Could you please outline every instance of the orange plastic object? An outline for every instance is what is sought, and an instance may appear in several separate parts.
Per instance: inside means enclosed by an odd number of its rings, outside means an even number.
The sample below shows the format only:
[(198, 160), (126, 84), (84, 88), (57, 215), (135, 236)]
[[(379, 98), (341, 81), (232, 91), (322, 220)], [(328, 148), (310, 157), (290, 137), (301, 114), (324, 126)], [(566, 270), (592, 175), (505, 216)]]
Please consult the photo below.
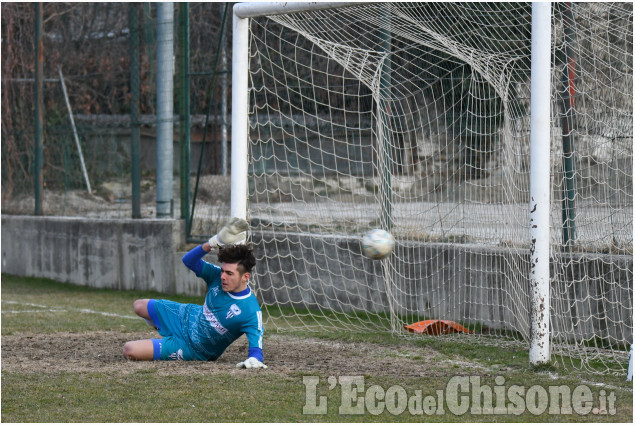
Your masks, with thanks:
[(459, 332), (462, 333), (473, 333), (463, 326), (455, 322), (447, 320), (438, 320), (434, 319), (432, 320), (427, 320), (404, 326), (405, 329), (412, 333), (432, 335), (442, 335)]

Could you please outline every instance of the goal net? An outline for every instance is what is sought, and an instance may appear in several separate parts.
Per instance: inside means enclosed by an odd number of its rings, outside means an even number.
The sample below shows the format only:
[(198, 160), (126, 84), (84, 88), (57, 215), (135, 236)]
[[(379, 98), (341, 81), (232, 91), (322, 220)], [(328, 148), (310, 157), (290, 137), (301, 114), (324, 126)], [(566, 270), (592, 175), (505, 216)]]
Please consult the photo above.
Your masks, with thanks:
[[(472, 337), (493, 344), (528, 342), (530, 331), (530, 231), (529, 227), (531, 3), (375, 3), (254, 18), (249, 20), (249, 216), (259, 257), (255, 279), (256, 292), (270, 313), (269, 331), (283, 322), (310, 330), (326, 328), (346, 332), (382, 330), (410, 335), (405, 326), (425, 320), (449, 320), (468, 328)], [(632, 262), (633, 36), (631, 3), (554, 3), (552, 9), (551, 146), (551, 358), (564, 364), (600, 371), (624, 372), (632, 339), (633, 287)], [(391, 257), (376, 262), (361, 256), (360, 236), (374, 227), (389, 230), (397, 241)]]

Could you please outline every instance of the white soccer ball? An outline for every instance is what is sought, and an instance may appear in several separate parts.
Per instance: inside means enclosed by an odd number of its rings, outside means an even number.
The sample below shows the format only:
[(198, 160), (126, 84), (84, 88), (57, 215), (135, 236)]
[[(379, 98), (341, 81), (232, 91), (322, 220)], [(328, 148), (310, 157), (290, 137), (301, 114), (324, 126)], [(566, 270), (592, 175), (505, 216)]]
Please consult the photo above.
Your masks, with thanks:
[(395, 241), (392, 234), (382, 229), (373, 229), (366, 233), (362, 238), (362, 251), (365, 256), (372, 259), (377, 260), (383, 259), (390, 255), (393, 249)]

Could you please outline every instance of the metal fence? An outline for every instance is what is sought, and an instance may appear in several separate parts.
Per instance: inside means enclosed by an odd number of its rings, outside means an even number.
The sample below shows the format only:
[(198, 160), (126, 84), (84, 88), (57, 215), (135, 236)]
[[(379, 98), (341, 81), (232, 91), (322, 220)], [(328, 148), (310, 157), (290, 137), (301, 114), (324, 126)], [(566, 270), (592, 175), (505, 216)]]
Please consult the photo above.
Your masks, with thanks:
[[(157, 217), (157, 97), (159, 65), (157, 41), (167, 27), (172, 38), (164, 42), (173, 45), (174, 86), (171, 123), (173, 130), (173, 169), (171, 217), (193, 221), (206, 211), (197, 212), (195, 197), (215, 196), (214, 202), (229, 204), (228, 192), (215, 193), (206, 182), (216, 175), (221, 182), (228, 173), (227, 152), (227, 127), (221, 124), (229, 112), (226, 100), (230, 78), (226, 60), (231, 26), (223, 23), (229, 3), (174, 3), (173, 19), (159, 28), (157, 3), (2, 3), (2, 213), (123, 218)], [(193, 228), (203, 236), (214, 232), (216, 220)]]

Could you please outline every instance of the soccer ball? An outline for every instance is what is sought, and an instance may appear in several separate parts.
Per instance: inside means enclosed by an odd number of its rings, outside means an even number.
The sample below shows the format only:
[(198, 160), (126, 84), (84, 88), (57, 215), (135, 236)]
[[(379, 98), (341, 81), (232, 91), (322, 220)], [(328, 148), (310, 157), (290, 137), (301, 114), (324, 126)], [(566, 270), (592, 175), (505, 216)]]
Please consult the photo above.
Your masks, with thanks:
[(362, 238), (362, 252), (367, 257), (376, 260), (380, 260), (385, 258), (391, 254), (395, 242), (392, 234), (382, 229), (373, 229), (366, 233)]

